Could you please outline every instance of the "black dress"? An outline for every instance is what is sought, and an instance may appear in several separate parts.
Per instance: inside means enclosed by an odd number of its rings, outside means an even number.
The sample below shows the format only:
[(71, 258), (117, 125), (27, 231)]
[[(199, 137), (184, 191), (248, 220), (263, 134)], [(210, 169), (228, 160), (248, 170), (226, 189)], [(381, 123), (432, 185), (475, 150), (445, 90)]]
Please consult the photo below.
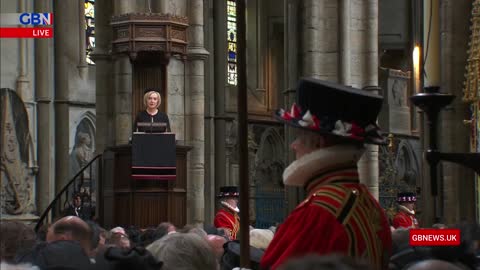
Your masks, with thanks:
[(134, 131), (136, 131), (136, 127), (138, 122), (163, 122), (167, 124), (166, 130), (167, 132), (171, 132), (169, 120), (168, 116), (164, 113), (159, 111), (154, 115), (150, 115), (146, 110), (139, 112), (135, 120), (134, 127), (133, 125)]

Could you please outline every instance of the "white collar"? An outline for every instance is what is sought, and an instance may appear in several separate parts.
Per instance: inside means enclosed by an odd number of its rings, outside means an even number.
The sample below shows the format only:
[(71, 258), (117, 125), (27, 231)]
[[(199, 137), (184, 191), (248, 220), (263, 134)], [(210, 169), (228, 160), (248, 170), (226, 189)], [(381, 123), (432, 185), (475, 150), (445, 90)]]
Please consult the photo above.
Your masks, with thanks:
[(235, 211), (233, 212), (239, 213), (239, 209), (238, 206), (236, 207), (231, 206), (228, 202), (225, 201), (221, 201), (221, 204), (226, 207), (232, 211)]
[(415, 210), (411, 210), (407, 208), (407, 207), (403, 205), (399, 205), (399, 210), (408, 213), (406, 214), (415, 215)]
[(285, 185), (292, 186), (298, 186), (303, 187), (307, 181), (318, 175), (319, 172), (326, 168), (332, 167), (337, 164), (348, 164), (346, 163), (356, 164), (364, 152), (364, 148), (359, 148), (353, 145), (336, 145), (319, 149), (305, 155), (291, 163), (285, 170), (283, 174), (283, 181)]

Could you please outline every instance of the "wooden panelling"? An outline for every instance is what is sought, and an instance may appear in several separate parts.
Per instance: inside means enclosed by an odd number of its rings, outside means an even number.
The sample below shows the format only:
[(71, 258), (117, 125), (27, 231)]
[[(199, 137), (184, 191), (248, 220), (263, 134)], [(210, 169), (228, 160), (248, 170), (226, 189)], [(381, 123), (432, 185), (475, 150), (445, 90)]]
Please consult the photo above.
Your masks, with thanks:
[(141, 63), (137, 63), (133, 65), (133, 69), (134, 77), (133, 75), (132, 106), (132, 120), (134, 121), (137, 115), (141, 111), (146, 109), (143, 103), (144, 94), (146, 89), (153, 89), (161, 94), (162, 100), (159, 110), (166, 113), (167, 96), (166, 94), (165, 65), (145, 65)]
[(127, 226), (134, 225), (143, 228), (149, 226), (155, 226), (162, 222), (168, 221), (173, 223), (176, 227), (183, 227), (186, 223), (186, 212), (187, 154), (191, 147), (179, 144), (178, 143), (176, 148), (177, 166), (177, 176), (176, 180), (169, 181), (147, 180), (133, 180), (131, 177), (131, 145), (118, 146), (107, 149), (104, 154), (103, 167), (104, 169), (102, 182), (99, 192), (100, 196), (99, 200), (101, 209), (100, 214), (100, 223), (107, 228), (118, 226)]
[(132, 210), (136, 211), (132, 209), (131, 194), (129, 193), (116, 193), (114, 196), (114, 208), (112, 212), (114, 213), (114, 220), (115, 222), (111, 225), (114, 226), (120, 226), (127, 227), (131, 225), (131, 214)]
[(151, 226), (156, 226), (162, 222), (169, 221), (168, 216), (168, 210), (169, 206), (168, 199), (168, 192), (155, 192), (153, 193), (135, 193), (134, 198), (134, 218), (136, 225), (143, 228)]

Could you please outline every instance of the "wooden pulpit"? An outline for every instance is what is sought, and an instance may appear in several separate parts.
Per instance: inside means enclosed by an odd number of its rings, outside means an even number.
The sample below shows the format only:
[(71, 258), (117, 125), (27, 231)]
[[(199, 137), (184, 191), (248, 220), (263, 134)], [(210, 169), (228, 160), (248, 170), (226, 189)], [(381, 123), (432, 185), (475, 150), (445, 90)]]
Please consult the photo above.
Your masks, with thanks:
[(174, 180), (176, 177), (176, 154), (175, 133), (148, 133), (138, 132), (133, 134), (132, 139), (132, 178), (136, 180)]
[[(133, 225), (142, 228), (156, 226), (162, 222), (170, 222), (178, 227), (183, 227), (186, 223), (187, 168), (187, 154), (191, 147), (174, 140), (176, 174), (174, 178), (163, 179), (151, 178), (136, 179), (132, 169), (134, 137), (131, 144), (111, 147), (104, 151), (102, 166), (102, 178), (98, 195), (99, 201), (99, 223), (106, 228), (111, 228), (115, 226), (129, 226)], [(137, 143), (145, 143), (152, 138), (143, 137)], [(159, 147), (154, 154), (162, 157), (162, 151)], [(153, 165), (149, 162), (143, 165)]]

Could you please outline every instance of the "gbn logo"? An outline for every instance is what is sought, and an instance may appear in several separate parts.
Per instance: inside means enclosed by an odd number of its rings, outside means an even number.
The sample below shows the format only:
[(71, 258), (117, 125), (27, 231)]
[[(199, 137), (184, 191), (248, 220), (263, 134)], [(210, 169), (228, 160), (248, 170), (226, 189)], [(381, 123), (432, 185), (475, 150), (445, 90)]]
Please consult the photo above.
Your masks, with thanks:
[(52, 25), (53, 23), (53, 13), (21, 13), (19, 17), (19, 20), (22, 25)]

